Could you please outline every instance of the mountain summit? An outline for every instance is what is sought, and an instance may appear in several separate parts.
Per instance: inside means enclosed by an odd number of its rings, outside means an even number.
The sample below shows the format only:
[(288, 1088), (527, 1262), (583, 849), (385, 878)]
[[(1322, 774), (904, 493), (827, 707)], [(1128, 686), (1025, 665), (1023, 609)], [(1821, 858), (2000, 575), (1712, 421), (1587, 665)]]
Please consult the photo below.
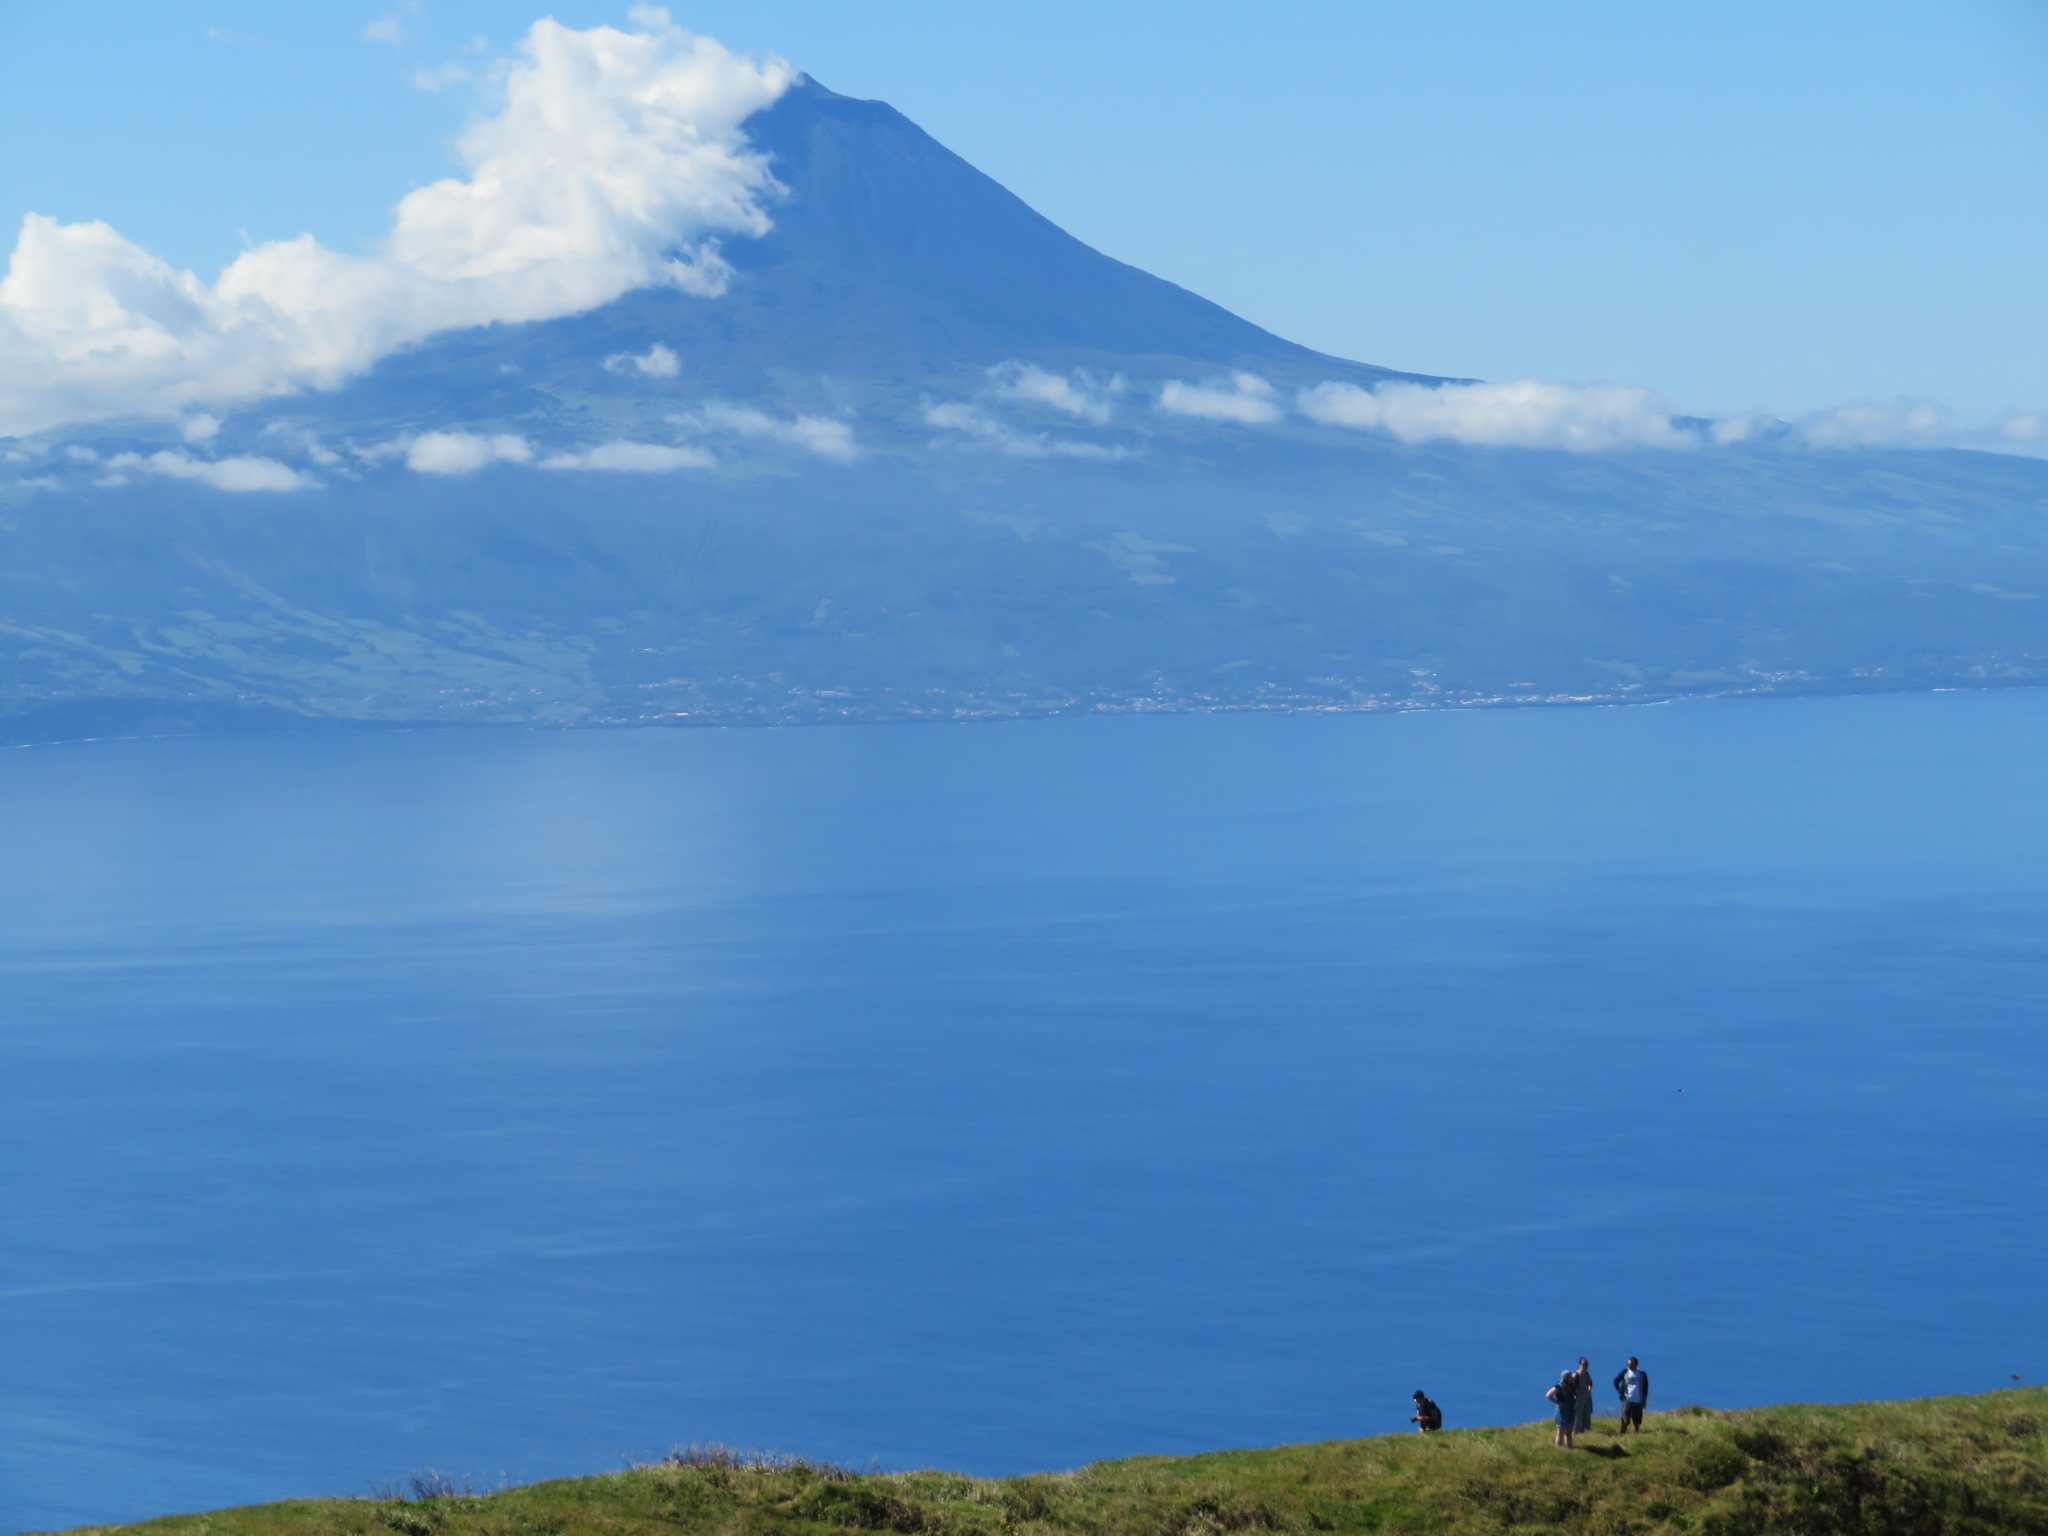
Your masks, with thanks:
[(729, 253), (743, 275), (725, 305), (704, 305), (705, 317), (732, 315), (720, 340), (739, 341), (769, 365), (826, 366), (858, 356), (892, 368), (927, 369), (940, 360), (981, 362), (1013, 356), (1100, 366), (1129, 359), (1156, 359), (1162, 369), (1193, 364), (1382, 379), (1399, 375), (1338, 361), (1274, 336), (1195, 294), (1099, 253), (1066, 233), (884, 103), (842, 97), (806, 76), (746, 126), (789, 192), (768, 235)]
[(793, 374), (859, 384), (926, 385), (972, 376), (1006, 360), (1154, 377), (1246, 370), (1291, 384), (1438, 380), (1334, 358), (1283, 339), (1182, 288), (1104, 255), (1071, 236), (886, 104), (839, 95), (805, 75), (744, 126), (784, 191), (769, 202), (773, 227), (762, 237), (727, 240), (721, 252), (736, 271), (727, 292), (712, 300), (670, 289), (641, 289), (595, 311), (545, 323), (447, 334), (386, 362), (363, 388), (401, 387), (418, 411), (469, 398), (476, 383), (501, 369), (581, 388), (615, 391), (618, 383), (593, 373), (606, 359), (659, 342), (673, 352), (688, 386), (750, 400), (778, 393), (775, 381)]

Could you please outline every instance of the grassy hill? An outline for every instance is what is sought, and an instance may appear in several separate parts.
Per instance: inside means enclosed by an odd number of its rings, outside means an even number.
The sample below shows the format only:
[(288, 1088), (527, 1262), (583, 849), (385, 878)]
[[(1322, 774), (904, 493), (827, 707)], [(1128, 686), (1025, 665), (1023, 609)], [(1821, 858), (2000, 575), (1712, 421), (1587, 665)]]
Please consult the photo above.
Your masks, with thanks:
[(627, 1471), (471, 1496), (424, 1477), (380, 1498), (298, 1501), (95, 1529), (170, 1536), (635, 1536), (696, 1531), (727, 1536), (817, 1536), (848, 1531), (927, 1536), (1216, 1536), (1229, 1532), (1405, 1532), (1768, 1533), (1947, 1536), (2048, 1530), (2048, 1390), (2026, 1389), (1976, 1396), (1840, 1406), (1791, 1406), (1728, 1413), (1691, 1407), (1651, 1415), (1646, 1433), (1619, 1440), (1606, 1420), (1571, 1453), (1554, 1449), (1545, 1423), (1175, 1457), (1141, 1456), (1062, 1474), (986, 1480), (933, 1471), (865, 1475), (791, 1458), (697, 1448)]

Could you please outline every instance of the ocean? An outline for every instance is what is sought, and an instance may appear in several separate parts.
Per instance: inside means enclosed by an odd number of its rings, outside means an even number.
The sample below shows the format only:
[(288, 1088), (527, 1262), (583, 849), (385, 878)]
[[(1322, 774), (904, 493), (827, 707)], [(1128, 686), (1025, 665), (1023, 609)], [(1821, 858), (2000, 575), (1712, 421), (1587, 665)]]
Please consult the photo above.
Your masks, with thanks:
[(963, 725), (557, 732), (490, 729), (98, 742), (0, 752), (0, 1522), (18, 1531), (366, 1487), (426, 1467), (484, 1482), (606, 1470), (693, 1441), (778, 1449), (851, 1464), (1011, 1473), (1109, 1457), (1395, 1432), (1423, 1387), (1455, 1426), (1540, 1418), (1543, 1388), (1583, 1352), (1605, 1380), (1631, 1352), (1652, 1372), (1654, 1408), (1972, 1392), (2047, 1377), (2048, 694), (2008, 691), (1368, 715), (1154, 715)]

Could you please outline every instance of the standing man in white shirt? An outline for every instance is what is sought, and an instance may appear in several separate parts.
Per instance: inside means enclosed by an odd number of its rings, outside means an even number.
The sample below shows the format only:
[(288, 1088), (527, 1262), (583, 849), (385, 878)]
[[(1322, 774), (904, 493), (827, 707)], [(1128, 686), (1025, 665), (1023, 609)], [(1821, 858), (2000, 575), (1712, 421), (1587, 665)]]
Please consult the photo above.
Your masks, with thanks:
[(1632, 1426), (1638, 1434), (1642, 1432), (1642, 1420), (1649, 1394), (1649, 1376), (1640, 1367), (1637, 1357), (1630, 1356), (1623, 1370), (1614, 1379), (1613, 1384), (1621, 1400), (1621, 1418), (1620, 1433), (1627, 1433)]

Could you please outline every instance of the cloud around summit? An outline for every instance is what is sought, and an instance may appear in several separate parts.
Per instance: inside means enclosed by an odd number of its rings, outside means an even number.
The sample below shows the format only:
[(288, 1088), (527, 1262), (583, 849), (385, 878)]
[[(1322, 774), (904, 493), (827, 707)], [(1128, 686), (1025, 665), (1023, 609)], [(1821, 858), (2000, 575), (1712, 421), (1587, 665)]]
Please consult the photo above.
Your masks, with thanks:
[(740, 124), (784, 93), (797, 73), (780, 59), (750, 60), (674, 25), (663, 10), (640, 6), (632, 30), (536, 22), (503, 74), (500, 108), (468, 129), (456, 146), (466, 173), (416, 189), (399, 201), (383, 248), (368, 257), (333, 252), (308, 235), (253, 246), (208, 283), (165, 262), (100, 221), (68, 224), (34, 212), (25, 218), (0, 289), (0, 436), (131, 414), (165, 415), (342, 382), (397, 348), (446, 329), (559, 317), (593, 308), (634, 289), (662, 283), (704, 297), (721, 293), (731, 272), (718, 250), (721, 237), (762, 235), (770, 226), (763, 202), (777, 190), (766, 159), (748, 144)]

